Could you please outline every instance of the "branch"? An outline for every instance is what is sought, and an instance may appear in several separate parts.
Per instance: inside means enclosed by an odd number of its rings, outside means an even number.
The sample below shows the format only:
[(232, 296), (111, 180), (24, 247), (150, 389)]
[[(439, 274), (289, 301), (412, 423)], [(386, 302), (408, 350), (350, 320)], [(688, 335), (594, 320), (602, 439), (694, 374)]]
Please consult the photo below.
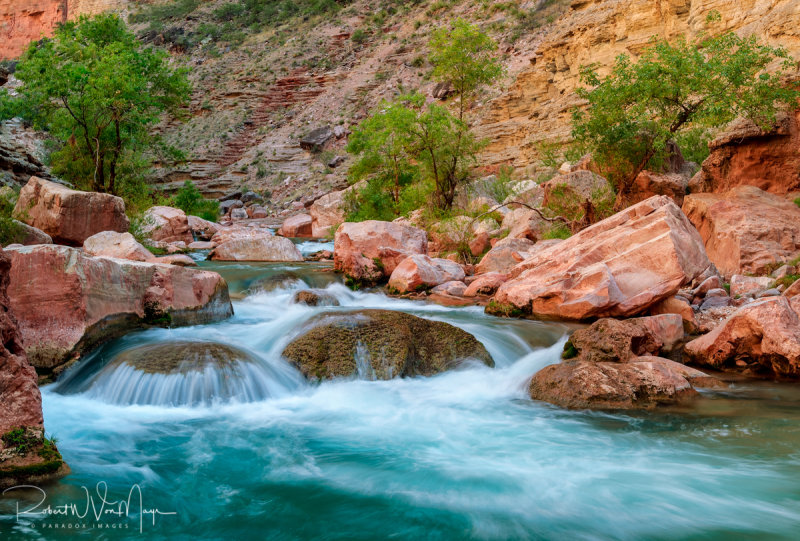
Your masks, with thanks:
[(480, 218), (493, 212), (503, 207), (506, 207), (513, 204), (519, 205), (534, 211), (540, 216), (540, 218), (550, 223), (559, 221), (567, 225), (571, 225), (572, 221), (562, 216), (558, 216), (551, 218), (545, 216), (540, 209), (518, 201), (510, 201), (510, 202), (498, 205), (486, 212), (472, 219), (471, 224)]

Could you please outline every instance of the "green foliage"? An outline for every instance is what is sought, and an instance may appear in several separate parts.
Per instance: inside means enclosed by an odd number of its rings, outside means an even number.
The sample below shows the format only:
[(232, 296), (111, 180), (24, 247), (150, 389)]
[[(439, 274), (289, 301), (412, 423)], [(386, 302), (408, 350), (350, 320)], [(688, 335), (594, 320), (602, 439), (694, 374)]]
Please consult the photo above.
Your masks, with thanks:
[[(586, 145), (617, 187), (617, 207), (621, 206), (636, 176), (646, 168), (657, 169), (664, 159), (668, 143), (676, 139), (690, 142), (705, 130), (721, 127), (738, 116), (747, 116), (764, 128), (771, 124), (779, 107), (793, 103), (800, 95), (797, 85), (789, 87), (784, 84), (784, 75), (795, 65), (785, 50), (760, 44), (755, 37), (742, 37), (730, 32), (714, 37), (702, 33), (695, 41), (681, 38), (672, 43), (654, 37), (637, 62), (626, 55), (619, 56), (608, 77), (600, 77), (592, 66), (582, 68), (582, 82), (590, 86), (578, 90), (579, 96), (588, 102), (588, 108), (576, 110), (573, 116), (573, 136), (580, 143)], [(699, 147), (696, 142), (687, 154), (695, 159)], [(769, 73), (765, 69), (778, 60), (780, 67)], [(718, 15), (708, 21), (718, 20)]]
[(173, 206), (182, 210), (188, 215), (194, 215), (210, 221), (216, 221), (219, 213), (219, 203), (215, 200), (206, 200), (191, 180), (186, 180), (182, 188), (173, 196), (171, 201)]
[(796, 198), (794, 201), (795, 204), (799, 207), (800, 207), (800, 198)]
[(489, 84), (501, 76), (505, 70), (495, 54), (497, 47), (496, 43), (476, 26), (458, 18), (450, 28), (443, 28), (434, 32), (429, 44), (430, 50), (429, 61), (434, 67), (432, 75), (435, 80), (451, 83), (459, 98), (459, 119), (463, 119), (467, 101), (474, 96), (481, 86)]
[(548, 230), (544, 231), (542, 235), (542, 239), (566, 239), (571, 236), (571, 232), (568, 227), (564, 224), (559, 223), (551, 226)]
[[(427, 186), (432, 187), (435, 205), (440, 208), (451, 208), (457, 185), (466, 181), (482, 143), (476, 140), (466, 124), (442, 106), (435, 104), (425, 104), (424, 96), (417, 94), (402, 95), (393, 102), (383, 102), (379, 108), (355, 130), (351, 136), (348, 151), (359, 156), (349, 172), (353, 180), (370, 177), (369, 185), (364, 195), (370, 194), (370, 198), (357, 201), (358, 206), (366, 205), (369, 210), (360, 210), (360, 216), (388, 215), (389, 202), (385, 200), (387, 194), (397, 212), (429, 193)], [(409, 195), (404, 204), (404, 193)]]
[(178, 114), (182, 106), (187, 103), (190, 89), (185, 70), (171, 68), (167, 53), (142, 46), (117, 15), (104, 14), (92, 18), (82, 17), (76, 22), (68, 22), (58, 27), (53, 38), (32, 44), (20, 60), (15, 74), (24, 84), (19, 90), (20, 96), (15, 106), (20, 113), (32, 121), (36, 127), (48, 130), (60, 147), (50, 156), (53, 171), (83, 188), (118, 194), (126, 182), (136, 183), (150, 161), (143, 158), (143, 151), (152, 147), (154, 142), (148, 130), (167, 113)]
[(514, 182), (511, 176), (513, 172), (513, 167), (504, 165), (500, 167), (496, 176), (484, 178), (477, 181), (472, 184), (472, 191), (478, 193), (483, 193), (499, 203), (501, 203), (507, 198), (514, 193), (513, 186)]
[(354, 31), (351, 36), (352, 41), (357, 44), (362, 44), (366, 42), (369, 36), (367, 32), (363, 29), (359, 28)]
[(0, 245), (4, 246), (22, 241), (23, 227), (12, 218), (12, 212), (15, 206), (16, 196), (11, 190), (4, 188), (0, 192)]
[(562, 352), (561, 357), (563, 360), (567, 360), (575, 358), (579, 353), (577, 349), (571, 341), (572, 340), (568, 340), (565, 344)]

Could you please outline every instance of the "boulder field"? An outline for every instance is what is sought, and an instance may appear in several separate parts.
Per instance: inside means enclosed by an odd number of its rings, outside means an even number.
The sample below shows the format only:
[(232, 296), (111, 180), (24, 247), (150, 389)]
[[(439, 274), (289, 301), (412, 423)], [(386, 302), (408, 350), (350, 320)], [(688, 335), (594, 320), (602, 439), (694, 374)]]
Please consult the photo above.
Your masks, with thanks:
[(188, 325), (208, 323), (226, 318), (232, 314), (227, 285), (219, 274), (168, 264), (102, 257), (91, 257), (74, 248), (54, 245), (40, 245), (6, 250), (12, 261), (8, 285), (9, 311), (18, 322), (21, 338), (29, 360), (39, 371), (41, 375), (60, 372), (64, 366), (99, 343), (116, 337), (137, 328), (150, 325)]

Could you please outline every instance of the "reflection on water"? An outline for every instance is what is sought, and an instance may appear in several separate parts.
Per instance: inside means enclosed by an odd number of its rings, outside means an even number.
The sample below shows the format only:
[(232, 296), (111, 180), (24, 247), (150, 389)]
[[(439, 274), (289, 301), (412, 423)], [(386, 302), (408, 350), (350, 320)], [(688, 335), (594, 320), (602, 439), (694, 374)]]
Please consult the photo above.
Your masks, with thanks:
[[(800, 390), (789, 384), (738, 382), (729, 390), (707, 393), (691, 408), (628, 414), (566, 411), (527, 399), (526, 382), (539, 369), (558, 360), (567, 328), (556, 324), (489, 318), (478, 308), (453, 308), (389, 298), (376, 293), (348, 291), (324, 265), (269, 265), (203, 262), (202, 266), (222, 271), (234, 291), (250, 293), (236, 304), (231, 320), (205, 326), (136, 332), (98, 350), (43, 393), (47, 431), (55, 434), (74, 474), (47, 490), (52, 504), (82, 501), (81, 487), (104, 481), (121, 497), (132, 483), (141, 484), (147, 506), (177, 512), (144, 529), (148, 539), (380, 539), (384, 538), (483, 539), (794, 539), (800, 519)], [(275, 378), (296, 374), (279, 356), (297, 326), (319, 312), (377, 307), (403, 311), (454, 324), (478, 336), (493, 356), (498, 367), (470, 366), (434, 377), (386, 381), (345, 380), (307, 386), (300, 381), (267, 398), (192, 407), (120, 404), (92, 387), (117, 353), (147, 344), (202, 340), (237, 346), (271, 369)], [(0, 531), (16, 538), (67, 538), (75, 532), (41, 530), (56, 517), (14, 519), (15, 498), (0, 498)], [(290, 302), (296, 289), (323, 286), (339, 300), (341, 307), (308, 307)], [(127, 539), (137, 532), (108, 530), (86, 534), (87, 538)], [(292, 273), (295, 279), (270, 288), (256, 287), (281, 274)]]

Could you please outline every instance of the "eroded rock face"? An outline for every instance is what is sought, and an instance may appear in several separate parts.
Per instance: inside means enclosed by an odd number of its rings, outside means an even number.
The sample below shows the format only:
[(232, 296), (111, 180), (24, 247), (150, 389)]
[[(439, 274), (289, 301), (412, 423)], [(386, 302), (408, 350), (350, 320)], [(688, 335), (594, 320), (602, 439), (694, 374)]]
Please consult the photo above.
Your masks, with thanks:
[(710, 192), (725, 193), (738, 186), (747, 185), (754, 186), (768, 192), (781, 195), (800, 190), (800, 153), (796, 152), (800, 144), (800, 109), (788, 115), (781, 116), (773, 130), (763, 131), (751, 121), (743, 118), (735, 121), (709, 145), (711, 152), (708, 158), (703, 162), (701, 171), (692, 179), (691, 186), (693, 192)]
[(708, 257), (725, 277), (740, 273), (763, 273), (770, 265), (795, 257), (800, 251), (800, 207), (785, 199), (752, 186), (738, 186), (725, 193), (705, 193), (691, 194), (685, 198), (683, 210), (699, 232), (705, 244)]
[(674, 404), (698, 395), (692, 384), (707, 386), (711, 378), (700, 371), (660, 357), (644, 356), (635, 357), (624, 363), (611, 362), (569, 361), (545, 367), (534, 375), (529, 387), (529, 393), (532, 398), (570, 409), (652, 409), (660, 405)]
[(427, 254), (427, 236), (424, 230), (396, 223), (369, 220), (357, 223), (344, 223), (337, 229), (334, 242), (334, 266), (336, 270), (344, 273), (348, 278), (361, 283), (376, 283), (390, 276), (401, 262), (411, 254)]
[(247, 238), (235, 238), (222, 243), (212, 250), (208, 257), (213, 260), (230, 261), (303, 261), (302, 255), (292, 241), (284, 237), (270, 236)]
[(111, 231), (106, 231), (93, 235), (84, 241), (83, 248), (85, 254), (92, 256), (102, 256), (140, 261), (149, 261), (155, 258), (153, 254), (142, 245), (136, 241), (134, 237), (129, 233), (119, 233)]
[[(529, 56), (531, 65), (521, 71), (505, 93), (489, 103), (476, 128), (478, 136), (490, 141), (479, 159), (482, 165), (507, 164), (520, 169), (541, 160), (541, 142), (566, 140), (570, 139), (571, 109), (580, 103), (573, 90), (580, 85), (581, 67), (595, 63), (604, 68), (610, 67), (618, 55), (623, 54), (638, 57), (654, 35), (669, 40), (684, 36), (691, 39), (707, 29), (705, 21), (710, 12), (716, 11), (721, 14), (720, 28), (748, 35), (754, 35), (768, 44), (784, 46), (796, 58), (800, 52), (800, 38), (795, 30), (800, 24), (800, 13), (794, 0), (678, 0), (666, 1), (638, 0), (577, 0), (565, 3), (565, 13), (544, 31), (534, 53)], [(782, 175), (797, 174), (797, 167), (778, 173)], [(797, 149), (796, 141), (791, 148)]]
[(650, 307), (678, 292), (681, 286), (689, 283), (711, 265), (700, 236), (675, 203), (666, 196), (656, 196), (623, 211), (584, 230), (568, 239), (538, 253), (513, 268), (510, 280), (502, 285), (495, 296), (495, 307), (512, 306), (524, 313), (538, 318), (576, 320), (614, 316), (629, 316), (643, 313)]
[(300, 237), (312, 237), (312, 217), (308, 214), (299, 214), (286, 219), (279, 230), (277, 234), (287, 237), (297, 238)]
[[(535, 243), (527, 238), (518, 239), (516, 238), (507, 238), (500, 241), (488, 252), (483, 257), (476, 267), (476, 273), (481, 274), (493, 272), (500, 273), (506, 273), (510, 272), (512, 268), (529, 257), (534, 250)], [(547, 244), (548, 241), (541, 241)]]
[(62, 185), (35, 177), (32, 177), (21, 191), (13, 213), (15, 218), (45, 232), (57, 243), (75, 246), (80, 246), (88, 237), (103, 231), (128, 232), (129, 224), (123, 200), (118, 197), (106, 194), (73, 190)]
[(208, 323), (230, 317), (232, 311), (226, 282), (217, 273), (155, 263), (87, 256), (75, 249), (63, 246), (42, 245), (8, 250), (12, 263), (8, 290), (10, 311), (17, 320), (24, 347), (31, 363), (42, 373), (55, 371), (101, 342), (112, 339), (133, 329), (149, 325), (183, 325)]
[(800, 377), (800, 319), (793, 306), (786, 297), (773, 297), (748, 304), (737, 310), (711, 332), (688, 343), (685, 347), (685, 356), (696, 364), (722, 370), (729, 370), (770, 377), (781, 377), (796, 378)]
[(446, 259), (432, 258), (422, 254), (412, 254), (401, 262), (392, 273), (389, 280), (389, 287), (393, 288), (402, 293), (417, 291), (421, 289), (434, 287), (447, 282), (454, 281), (461, 282), (465, 277), (465, 272), (459, 264)]
[(175, 242), (183, 242), (188, 245), (194, 241), (188, 219), (184, 211), (176, 208), (165, 206), (154, 206), (147, 210), (144, 215), (144, 221), (143, 230), (151, 240), (170, 243)]
[(494, 366), (493, 360), (482, 344), (470, 334), (449, 324), (423, 319), (406, 313), (381, 310), (362, 310), (357, 312), (322, 314), (312, 319), (295, 339), (291, 341), (282, 354), (309, 379), (316, 380), (358, 376), (363, 379), (385, 380), (399, 377), (430, 376), (455, 367), (467, 359), (477, 360), (489, 366)]
[[(0, 248), (0, 344), (0, 431), (0, 489), (20, 484), (39, 484), (65, 475), (70, 472), (53, 443), (45, 450), (43, 438), (44, 432), (41, 396), (37, 383), (37, 374), (32, 365), (28, 362), (16, 321), (9, 309), (9, 300), (6, 293), (10, 279), (11, 257)], [(28, 448), (21, 450), (17, 442), (24, 438)]]

